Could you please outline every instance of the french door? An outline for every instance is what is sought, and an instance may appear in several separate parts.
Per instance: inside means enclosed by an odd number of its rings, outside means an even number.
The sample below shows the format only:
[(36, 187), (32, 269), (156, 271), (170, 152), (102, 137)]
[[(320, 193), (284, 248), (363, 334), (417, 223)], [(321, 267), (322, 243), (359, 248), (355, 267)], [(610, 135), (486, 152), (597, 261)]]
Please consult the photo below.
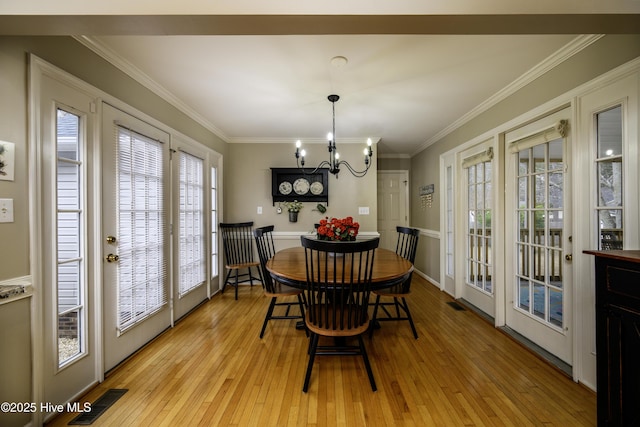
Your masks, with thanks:
[(461, 217), (459, 223), (463, 225), (462, 232), (457, 235), (458, 247), (465, 249), (458, 251), (459, 258), (464, 257), (464, 263), (459, 261), (456, 276), (456, 286), (460, 291), (459, 296), (491, 316), (495, 316), (494, 255), (494, 243), (495, 237), (493, 232), (494, 196), (494, 174), (492, 140), (488, 140), (466, 150), (460, 154), (460, 165), (458, 187), (464, 196), (464, 200), (458, 212)]
[[(638, 248), (640, 242), (639, 203), (640, 197), (639, 162), (640, 143), (638, 138), (640, 118), (639, 83), (637, 73), (592, 91), (579, 99), (578, 106), (580, 124), (580, 144), (584, 149), (579, 158), (581, 170), (585, 171), (584, 178), (576, 181), (578, 209), (585, 214), (578, 217), (576, 244), (585, 249), (613, 250)], [(574, 254), (576, 265), (576, 282), (580, 287), (581, 298), (576, 305), (581, 315), (581, 381), (596, 389), (595, 297), (594, 257), (590, 255)]]
[(505, 216), (507, 220), (505, 234), (506, 276), (506, 325), (571, 365), (573, 360), (571, 325), (572, 270), (571, 266), (572, 252), (571, 172), (568, 127), (571, 110), (565, 109), (538, 121), (508, 133), (506, 137), (506, 167)]
[(103, 251), (104, 257), (103, 284), (103, 331), (105, 372), (112, 368), (171, 325), (171, 311), (169, 306), (171, 265), (169, 228), (170, 184), (170, 151), (168, 134), (109, 105), (104, 103), (102, 132), (103, 194)]
[(43, 402), (62, 404), (70, 401), (99, 380), (97, 365), (99, 347), (96, 340), (96, 312), (94, 302), (97, 284), (96, 273), (97, 253), (92, 237), (96, 229), (96, 223), (90, 213), (95, 201), (92, 190), (96, 184), (90, 172), (93, 166), (94, 128), (93, 99), (81, 91), (48, 76), (41, 75), (39, 112), (40, 122), (39, 150), (42, 155), (36, 168), (42, 168), (40, 185), (42, 198), (38, 201), (42, 217), (42, 292), (43, 304), (42, 327), (43, 369)]

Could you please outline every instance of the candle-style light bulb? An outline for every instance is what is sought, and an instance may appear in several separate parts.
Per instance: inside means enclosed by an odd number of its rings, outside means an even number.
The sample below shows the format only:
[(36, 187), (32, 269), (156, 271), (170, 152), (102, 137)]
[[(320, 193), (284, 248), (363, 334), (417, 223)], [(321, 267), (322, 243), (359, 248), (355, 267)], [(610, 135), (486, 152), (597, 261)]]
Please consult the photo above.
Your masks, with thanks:
[(330, 131), (327, 135), (327, 139), (328, 141), (332, 141), (333, 139), (333, 135)]
[(306, 154), (306, 150), (302, 149), (300, 153), (302, 155), (300, 156), (304, 158)]
[(338, 160), (339, 158), (340, 157), (338, 152), (336, 152), (335, 155), (335, 159)]
[(296, 142), (296, 148), (300, 148), (301, 146), (301, 142), (302, 141), (298, 140)]
[(369, 146), (369, 148), (372, 144), (371, 138), (368, 138), (367, 141), (367, 146)]
[(365, 148), (363, 151), (364, 155), (367, 156), (369, 155), (369, 151), (368, 148)]

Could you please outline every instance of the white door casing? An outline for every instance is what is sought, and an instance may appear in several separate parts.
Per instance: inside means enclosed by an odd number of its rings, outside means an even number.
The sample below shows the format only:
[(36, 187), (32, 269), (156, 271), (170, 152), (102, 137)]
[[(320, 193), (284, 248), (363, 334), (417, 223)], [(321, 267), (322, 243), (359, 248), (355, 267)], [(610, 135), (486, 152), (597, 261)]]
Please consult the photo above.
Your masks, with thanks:
[[(63, 404), (77, 397), (101, 379), (98, 370), (100, 349), (96, 327), (95, 295), (100, 283), (96, 266), (99, 254), (95, 249), (95, 236), (98, 225), (91, 213), (98, 202), (94, 197), (97, 175), (93, 173), (95, 140), (95, 100), (82, 90), (48, 75), (39, 75), (39, 111), (33, 112), (39, 116), (39, 151), (41, 155), (34, 166), (41, 169), (39, 199), (42, 214), (40, 256), (42, 263), (42, 297), (43, 309), (41, 331), (43, 363), (43, 390), (42, 401), (54, 404)], [(39, 414), (46, 419), (55, 414)]]

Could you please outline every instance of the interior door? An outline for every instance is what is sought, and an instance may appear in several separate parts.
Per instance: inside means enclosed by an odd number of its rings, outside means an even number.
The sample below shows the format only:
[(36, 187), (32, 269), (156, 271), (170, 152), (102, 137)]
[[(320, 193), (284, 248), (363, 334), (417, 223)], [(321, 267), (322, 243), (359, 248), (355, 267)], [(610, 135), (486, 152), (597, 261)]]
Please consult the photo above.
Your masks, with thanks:
[(378, 191), (377, 197), (378, 199), (378, 231), (380, 235), (380, 247), (395, 251), (397, 238), (396, 226), (408, 226), (408, 208), (407, 204), (408, 200), (407, 194), (408, 190), (408, 171), (378, 171), (377, 179)]
[(169, 228), (170, 149), (168, 134), (105, 103), (103, 110), (102, 142), (103, 152), (103, 240), (104, 266), (103, 270), (104, 292), (103, 308), (104, 316), (104, 351), (105, 372), (112, 368), (171, 325), (171, 314), (169, 306), (170, 264), (171, 266)]
[(52, 78), (42, 76), (40, 112), (42, 190), (41, 208), (43, 224), (42, 250), (43, 270), (43, 357), (44, 401), (54, 404), (62, 404), (72, 400), (98, 380), (97, 364), (99, 348), (95, 335), (96, 311), (93, 303), (98, 281), (95, 276), (95, 261), (94, 240), (96, 225), (90, 214), (96, 202), (91, 191), (97, 177), (92, 174), (94, 114), (90, 112), (94, 100), (85, 94)]
[(506, 185), (505, 218), (507, 218), (505, 235), (506, 281), (506, 325), (532, 341), (570, 365), (573, 361), (571, 323), (572, 270), (571, 266), (572, 250), (571, 168), (568, 125), (571, 112), (568, 108), (506, 134)]

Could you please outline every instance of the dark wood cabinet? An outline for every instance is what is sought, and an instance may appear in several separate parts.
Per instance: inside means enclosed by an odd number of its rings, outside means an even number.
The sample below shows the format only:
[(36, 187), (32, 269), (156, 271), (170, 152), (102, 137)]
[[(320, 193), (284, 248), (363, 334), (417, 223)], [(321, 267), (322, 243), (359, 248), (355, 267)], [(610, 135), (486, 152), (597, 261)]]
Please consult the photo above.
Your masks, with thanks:
[(640, 250), (613, 250), (609, 251), (584, 251), (595, 256), (596, 280), (596, 341), (597, 363), (597, 406), (598, 426), (640, 426)]

